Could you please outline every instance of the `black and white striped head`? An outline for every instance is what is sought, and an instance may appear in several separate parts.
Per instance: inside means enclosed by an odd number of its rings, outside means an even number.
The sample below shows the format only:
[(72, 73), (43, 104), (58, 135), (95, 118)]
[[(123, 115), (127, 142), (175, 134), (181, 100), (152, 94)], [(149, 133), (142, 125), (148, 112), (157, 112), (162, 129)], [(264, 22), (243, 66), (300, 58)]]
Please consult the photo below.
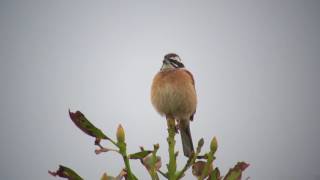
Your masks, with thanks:
[(173, 53), (170, 53), (164, 56), (163, 64), (161, 68), (161, 72), (163, 70), (167, 70), (174, 69), (183, 68), (185, 67), (180, 58), (177, 54)]

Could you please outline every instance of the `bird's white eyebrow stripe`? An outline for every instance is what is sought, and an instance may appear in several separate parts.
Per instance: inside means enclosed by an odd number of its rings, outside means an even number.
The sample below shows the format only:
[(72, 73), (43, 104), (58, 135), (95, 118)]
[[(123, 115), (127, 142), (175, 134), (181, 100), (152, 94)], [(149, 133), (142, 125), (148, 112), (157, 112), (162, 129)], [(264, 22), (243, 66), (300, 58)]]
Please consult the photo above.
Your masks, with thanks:
[(175, 68), (184, 67), (184, 64), (183, 63), (178, 61), (178, 60), (173, 59), (169, 59), (171, 65), (175, 67)]
[(175, 60), (179, 62), (181, 62), (181, 60), (178, 56), (174, 56), (169, 58), (169, 59)]
[(170, 64), (175, 68), (178, 68), (178, 66), (175, 62), (171, 61), (170, 60)]

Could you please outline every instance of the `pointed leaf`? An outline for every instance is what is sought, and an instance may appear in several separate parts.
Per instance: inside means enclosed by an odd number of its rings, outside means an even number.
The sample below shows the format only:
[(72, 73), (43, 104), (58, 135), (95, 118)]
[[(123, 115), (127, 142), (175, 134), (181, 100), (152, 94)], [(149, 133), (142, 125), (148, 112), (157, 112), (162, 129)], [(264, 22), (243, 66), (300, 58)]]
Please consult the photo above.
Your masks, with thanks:
[(250, 165), (244, 162), (238, 162), (234, 167), (230, 169), (228, 173), (226, 175), (224, 179), (225, 180), (240, 180), (242, 176), (242, 172)]
[(59, 169), (55, 172), (53, 172), (49, 171), (49, 175), (50, 174), (53, 176), (57, 176), (61, 177), (66, 178), (69, 180), (83, 180), (83, 178), (82, 178), (73, 170), (67, 167), (60, 165), (59, 164)]
[(141, 159), (145, 157), (151, 153), (153, 152), (151, 151), (145, 151), (147, 150), (143, 151), (131, 154), (129, 156), (130, 159)]
[(90, 136), (95, 137), (99, 139), (109, 139), (102, 131), (94, 126), (80, 111), (72, 112), (71, 113), (69, 109), (69, 114), (71, 119), (79, 129), (80, 129), (85, 133)]

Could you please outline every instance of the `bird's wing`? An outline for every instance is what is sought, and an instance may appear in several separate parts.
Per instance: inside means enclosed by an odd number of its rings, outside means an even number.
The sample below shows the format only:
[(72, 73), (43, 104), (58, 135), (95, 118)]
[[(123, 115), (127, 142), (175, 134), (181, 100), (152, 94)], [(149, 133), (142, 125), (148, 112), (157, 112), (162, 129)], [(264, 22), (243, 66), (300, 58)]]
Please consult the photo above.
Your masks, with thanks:
[[(195, 89), (195, 83), (194, 78), (191, 72), (185, 69), (182, 70), (187, 73), (190, 77), (192, 81), (193, 86)], [(196, 109), (194, 113), (193, 111), (193, 113), (190, 117), (190, 120), (193, 121), (195, 113), (196, 113)]]
[(193, 76), (191, 72), (185, 69), (182, 70), (187, 73), (190, 77), (192, 81), (193, 86), (195, 87), (195, 82)]

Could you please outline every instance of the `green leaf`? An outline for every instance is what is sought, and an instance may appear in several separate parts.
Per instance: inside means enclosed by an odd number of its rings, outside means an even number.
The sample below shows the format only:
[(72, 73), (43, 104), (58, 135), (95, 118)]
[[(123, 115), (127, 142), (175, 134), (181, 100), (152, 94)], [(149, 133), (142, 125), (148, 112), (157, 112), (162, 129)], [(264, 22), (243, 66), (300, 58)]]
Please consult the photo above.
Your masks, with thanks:
[(109, 139), (102, 131), (94, 126), (80, 111), (72, 112), (69, 109), (69, 114), (71, 119), (79, 129), (80, 129), (85, 133), (90, 136), (95, 137), (99, 139)]
[(230, 169), (228, 173), (226, 175), (224, 179), (225, 180), (240, 180), (242, 176), (242, 172), (250, 165), (244, 162), (238, 162), (234, 167)]
[(69, 180), (83, 180), (83, 178), (78, 175), (75, 171), (67, 167), (60, 165), (59, 164), (59, 169), (55, 172), (53, 172), (49, 171), (49, 173), (53, 176), (57, 176), (61, 177), (66, 178)]
[(151, 151), (145, 151), (147, 150), (143, 151), (131, 154), (129, 156), (130, 159), (141, 159), (147, 156), (151, 153), (153, 152)]

